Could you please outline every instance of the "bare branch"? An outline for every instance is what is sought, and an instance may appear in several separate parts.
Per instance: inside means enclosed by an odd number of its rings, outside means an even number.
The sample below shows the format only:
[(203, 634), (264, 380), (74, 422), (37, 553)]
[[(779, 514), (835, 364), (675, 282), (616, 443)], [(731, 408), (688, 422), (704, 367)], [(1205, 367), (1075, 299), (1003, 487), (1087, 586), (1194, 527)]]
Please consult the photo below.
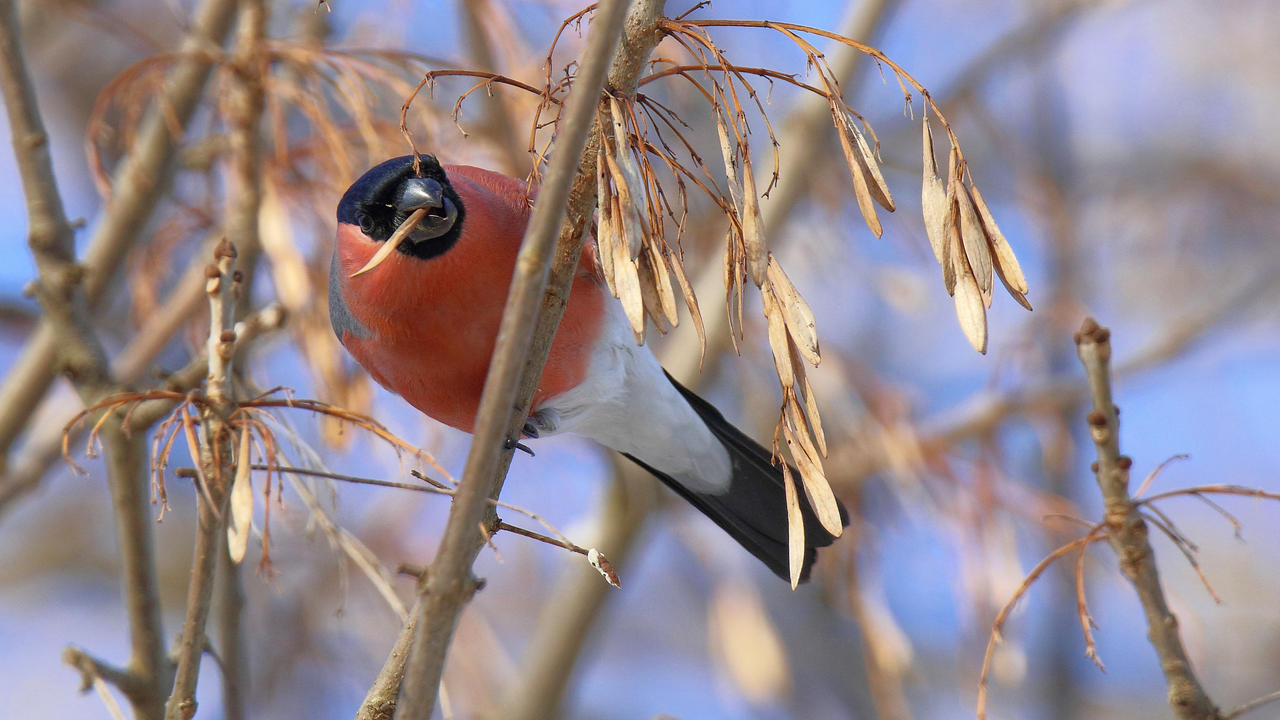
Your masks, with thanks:
[[(489, 497), (497, 497), (512, 456), (505, 441), (519, 436), (567, 297), (584, 239), (584, 227), (594, 208), (596, 147), (586, 143), (608, 67), (610, 84), (617, 90), (629, 91), (659, 36), (657, 26), (663, 2), (638, 0), (628, 14), (622, 0), (600, 4), (556, 142), (557, 150), (529, 222), (485, 385), (468, 460), (435, 561), (420, 586), (419, 629), (411, 650), (401, 717), (426, 719), (434, 707), (446, 652), (460, 611), (476, 587), (469, 570), (484, 540), (479, 530)], [(620, 47), (617, 41), (625, 18), (627, 29)], [(552, 302), (538, 302), (545, 292)]]
[[(127, 251), (162, 194), (159, 190), (179, 139), (170, 133), (169, 120), (177, 120), (180, 126), (187, 122), (199, 101), (211, 67), (208, 56), (197, 51), (220, 45), (228, 31), (236, 0), (203, 0), (197, 11), (190, 35), (184, 39), (179, 59), (166, 79), (165, 88), (138, 136), (132, 151), (122, 162), (112, 185), (112, 196), (91, 240), (83, 263), (83, 291), (91, 304), (101, 299)], [(7, 456), (9, 447), (25, 425), (28, 411), (44, 394), (59, 369), (55, 360), (66, 340), (57, 336), (50, 318), (44, 317), (0, 387), (0, 467)], [(5, 27), (16, 32), (18, 22), (6, 19)], [(14, 3), (5, 0), (6, 11)], [(14, 103), (5, 102), (12, 111)]]
[(1093, 408), (1087, 418), (1097, 454), (1095, 474), (1104, 499), (1106, 534), (1120, 561), (1121, 568), (1136, 590), (1147, 618), (1149, 639), (1159, 657), (1168, 687), (1168, 698), (1175, 715), (1182, 720), (1216, 720), (1222, 717), (1207, 695), (1195, 675), (1179, 634), (1177, 620), (1168, 607), (1159, 578), (1146, 524), (1129, 492), (1129, 471), (1133, 461), (1120, 454), (1118, 411), (1113, 401), (1109, 366), (1111, 355), (1110, 332), (1088, 317), (1076, 335), (1077, 352), (1088, 376)]

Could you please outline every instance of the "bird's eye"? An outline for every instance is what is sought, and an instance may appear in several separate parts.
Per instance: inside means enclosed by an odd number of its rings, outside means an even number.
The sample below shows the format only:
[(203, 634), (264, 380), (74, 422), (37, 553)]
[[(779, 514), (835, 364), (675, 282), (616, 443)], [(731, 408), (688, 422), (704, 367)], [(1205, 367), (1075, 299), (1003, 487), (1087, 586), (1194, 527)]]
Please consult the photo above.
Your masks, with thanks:
[(367, 235), (372, 234), (376, 224), (373, 218), (367, 212), (358, 212), (356, 218), (362, 232)]

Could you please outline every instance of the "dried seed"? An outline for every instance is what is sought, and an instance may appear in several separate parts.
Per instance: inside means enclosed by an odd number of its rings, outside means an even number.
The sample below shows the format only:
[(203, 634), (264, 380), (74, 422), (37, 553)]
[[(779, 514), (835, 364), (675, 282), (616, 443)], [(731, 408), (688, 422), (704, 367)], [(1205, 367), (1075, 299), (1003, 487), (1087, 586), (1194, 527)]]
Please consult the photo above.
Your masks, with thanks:
[(811, 507), (822, 526), (835, 538), (843, 534), (843, 525), (840, 518), (838, 505), (822, 470), (820, 462), (815, 457), (808, 455), (793, 430), (784, 421), (783, 434), (791, 454), (796, 461), (800, 472), (803, 486)]
[(874, 155), (864, 135), (857, 127), (853, 119), (846, 114), (843, 119), (847, 129), (851, 134), (855, 142), (857, 151), (857, 158), (864, 176), (870, 181), (868, 185), (873, 198), (882, 207), (890, 212), (896, 211), (896, 206)]
[(952, 261), (955, 266), (956, 280), (954, 302), (959, 323), (966, 337), (978, 352), (985, 354), (987, 345), (987, 329), (985, 309), (980, 291), (972, 272), (964, 258), (958, 253), (953, 253)]
[(669, 266), (676, 277), (686, 304), (689, 310), (700, 345), (699, 369), (701, 369), (702, 362), (705, 358), (706, 348), (706, 336), (704, 323), (696, 296), (684, 270), (681, 260), (668, 250), (667, 259)]
[(638, 257), (642, 240), (648, 237), (648, 225), (643, 219), (647, 217), (645, 195), (645, 183), (631, 151), (630, 137), (626, 127), (625, 115), (621, 104), (617, 98), (610, 96), (610, 106), (614, 130), (614, 158), (618, 168), (625, 179), (625, 190), (619, 185), (619, 191), (622, 196), (624, 209), (628, 209), (628, 216), (634, 211), (634, 221), (639, 231), (634, 237), (630, 237), (630, 227), (628, 240), (630, 253), (633, 260)]
[(427, 214), (427, 209), (419, 208), (409, 215), (405, 220), (382, 245), (362, 268), (350, 274), (349, 278), (353, 278), (369, 272), (385, 261), (417, 226)]
[(978, 286), (984, 295), (984, 299), (989, 296), (992, 285), (992, 260), (987, 235), (977, 214), (972, 198), (966, 186), (960, 182), (956, 194), (960, 217), (961, 234), (964, 250)]
[(946, 234), (944, 230), (944, 224), (948, 206), (946, 189), (938, 175), (933, 149), (933, 142), (929, 123), (926, 115), (923, 122), (923, 157), (922, 212), (927, 236), (936, 258), (940, 264), (944, 264), (944, 254), (946, 242)]
[(798, 501), (798, 495), (789, 465), (784, 462), (782, 466), (788, 522), (789, 571), (791, 586), (794, 591), (798, 585), (803, 568), (805, 552), (805, 538), (803, 518)]
[(661, 309), (668, 323), (673, 327), (678, 326), (679, 316), (669, 271), (664, 254), (655, 242), (648, 245), (649, 262), (655, 276), (656, 282), (655, 288), (657, 291)]
[(644, 336), (644, 303), (635, 262), (630, 258), (626, 246), (621, 243), (613, 243), (614, 254), (613, 263), (615, 285), (619, 293), (618, 297), (622, 304), (626, 315), (630, 323), (638, 345), (643, 344)]
[(643, 243), (645, 231), (641, 213), (636, 203), (634, 194), (628, 185), (628, 181), (613, 154), (605, 153), (606, 163), (617, 192), (618, 204), (615, 208), (619, 229), (628, 250), (629, 258), (634, 260), (638, 255)]
[[(982, 222), (991, 246), (996, 271), (1006, 287), (1015, 298), (1028, 294), (1029, 287), (1013, 250), (998, 226), (991, 212), (976, 185), (971, 185), (970, 189), (979, 217)], [(1024, 296), (1020, 301), (1025, 305)]]
[(658, 332), (665, 335), (672, 328), (662, 308), (662, 303), (657, 290), (657, 279), (651, 264), (648, 252), (643, 252), (637, 262), (638, 278), (643, 304), (648, 315), (653, 321)]
[(856, 199), (861, 213), (868, 226), (877, 238), (882, 236), (883, 230), (877, 215), (866, 177), (861, 167), (858, 152), (853, 148), (854, 144), (849, 131), (842, 119), (843, 111), (831, 100), (831, 109), (837, 128), (837, 132), (854, 187)]
[(771, 252), (768, 259), (767, 275), (771, 289), (778, 300), (789, 331), (800, 351), (812, 365), (817, 366), (821, 360), (815, 319), (809, 306), (793, 285)]
[(827, 445), (816, 400), (809, 380), (793, 344), (792, 364), (796, 371), (798, 381), (795, 388), (798, 399), (803, 400), (807, 424), (817, 442), (817, 446), (823, 457), (827, 457), (828, 453)]
[(773, 292), (771, 284), (767, 284), (762, 288), (761, 295), (764, 313), (767, 320), (769, 344), (773, 355), (779, 379), (783, 387), (789, 389), (794, 385), (794, 372), (790, 362), (789, 338), (787, 333), (784, 315), (779, 302)]
[(942, 265), (944, 285), (949, 295), (954, 296), (957, 277), (955, 259), (956, 255), (962, 255), (962, 248), (958, 218), (958, 211), (953, 198), (949, 197), (947, 209), (943, 221), (943, 256)]
[(761, 216), (754, 178), (749, 156), (744, 149), (743, 158), (743, 211), (742, 215), (744, 244), (747, 267), (753, 280), (758, 287), (763, 284), (769, 259), (763, 223)]
[(251, 436), (249, 430), (242, 430), (240, 434), (236, 470), (229, 498), (229, 507), (230, 515), (227, 531), (228, 554), (233, 563), (238, 565), (244, 558), (250, 533), (254, 503), (254, 494), (252, 490), (251, 479), (250, 444)]

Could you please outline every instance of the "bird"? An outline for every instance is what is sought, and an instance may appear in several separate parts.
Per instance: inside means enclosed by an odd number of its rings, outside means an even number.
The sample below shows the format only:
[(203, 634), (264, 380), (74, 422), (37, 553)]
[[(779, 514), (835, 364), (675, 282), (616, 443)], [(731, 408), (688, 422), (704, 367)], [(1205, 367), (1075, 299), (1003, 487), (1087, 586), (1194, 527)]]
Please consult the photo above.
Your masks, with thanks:
[[(519, 249), (537, 192), (524, 181), (479, 167), (441, 164), (432, 154), (396, 156), (369, 169), (344, 192), (337, 206), (337, 233), (328, 287), (331, 327), (345, 348), (373, 379), (434, 420), (471, 433)], [(592, 242), (587, 242), (574, 277), (571, 291), (524, 429), (521, 440), (571, 432), (623, 453), (707, 516), (778, 576), (789, 580), (788, 521), (782, 471), (770, 452), (732, 425), (710, 404), (667, 375), (648, 346), (638, 344), (619, 303), (613, 300), (602, 277)], [(818, 550), (836, 539), (820, 523), (803, 492), (797, 492), (806, 542), (799, 580), (807, 580)], [(847, 511), (839, 506), (842, 525), (848, 525)]]

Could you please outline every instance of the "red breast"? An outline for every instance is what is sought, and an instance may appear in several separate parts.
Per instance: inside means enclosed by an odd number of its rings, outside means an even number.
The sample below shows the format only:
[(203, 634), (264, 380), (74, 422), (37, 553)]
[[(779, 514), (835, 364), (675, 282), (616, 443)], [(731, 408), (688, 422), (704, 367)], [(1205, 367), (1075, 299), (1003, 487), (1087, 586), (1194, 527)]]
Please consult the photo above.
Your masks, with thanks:
[[(472, 430), (518, 251), (531, 210), (524, 182), (471, 166), (444, 166), (450, 182), (467, 210), (459, 241), (440, 256), (425, 260), (397, 252), (364, 276), (348, 277), (365, 264), (381, 245), (365, 237), (357, 226), (343, 223), (338, 226), (336, 261), (342, 295), (353, 318), (370, 333), (365, 338), (346, 331), (342, 343), (376, 380), (431, 417), (467, 432)], [(579, 384), (587, 374), (591, 354), (604, 322), (604, 291), (595, 270), (594, 254), (588, 247), (584, 251), (561, 325), (556, 336), (533, 404), (536, 409), (543, 401)]]

